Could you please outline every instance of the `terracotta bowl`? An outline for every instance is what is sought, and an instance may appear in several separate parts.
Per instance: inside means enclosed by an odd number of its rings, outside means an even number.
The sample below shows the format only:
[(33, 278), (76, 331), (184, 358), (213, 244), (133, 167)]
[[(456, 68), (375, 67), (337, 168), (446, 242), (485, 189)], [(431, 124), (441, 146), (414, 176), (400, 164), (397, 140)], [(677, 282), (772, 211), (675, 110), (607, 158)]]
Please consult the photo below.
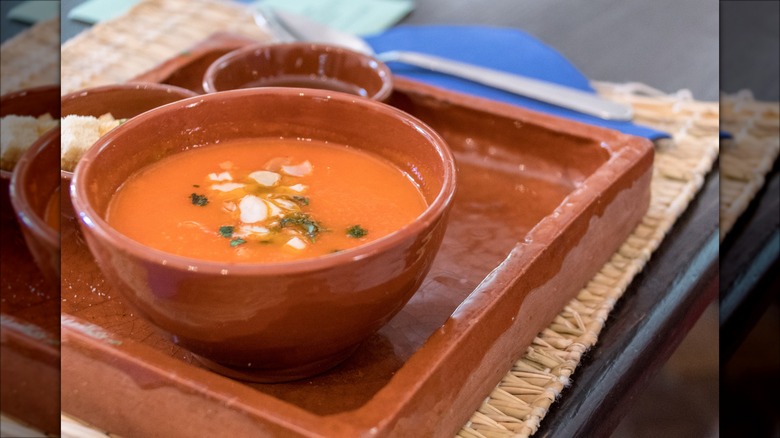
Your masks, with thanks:
[[(143, 317), (170, 335), (172, 341), (190, 350), (216, 371), (236, 378), (259, 381), (285, 381), (317, 374), (341, 362), (403, 307), (420, 285), (440, 245), (455, 189), (455, 164), (443, 138), (417, 119), (386, 104), (341, 93), (299, 88), (256, 88), (207, 94), (148, 111), (108, 133), (82, 158), (75, 172), (71, 193), (86, 241), (105, 277)], [(362, 148), (390, 160), (413, 178), (430, 206), (408, 226), (359, 247), (324, 256), (291, 262), (229, 264), (176, 256), (144, 246), (113, 229), (104, 219), (108, 203), (119, 186), (133, 173), (162, 158), (199, 144), (203, 147), (239, 138), (309, 138)]]
[[(23, 234), (32, 254), (48, 280), (59, 283), (58, 273), (59, 267), (59, 239), (55, 232), (49, 230), (37, 221), (37, 217), (27, 200), (18, 199), (12, 203), (11, 182), (14, 174), (19, 166), (18, 162), (13, 171), (0, 170), (0, 226), (17, 229), (21, 226)], [(49, 113), (54, 119), (59, 118), (59, 109), (60, 89), (59, 85), (48, 85), (9, 93), (0, 97), (0, 116), (16, 115), (37, 117)], [(30, 165), (40, 174), (40, 194), (47, 199), (56, 186), (50, 185), (50, 175), (55, 175), (59, 166), (52, 167), (40, 166), (45, 160), (41, 159)], [(34, 158), (29, 151), (35, 147), (39, 149), (46, 145), (51, 146), (44, 149), (51, 154), (53, 147), (50, 140), (42, 143), (43, 136), (20, 158), (20, 162), (25, 158), (28, 162)], [(16, 210), (26, 211), (25, 219), (20, 221)], [(59, 144), (57, 140), (56, 149), (58, 150)], [(19, 209), (14, 205), (19, 203)], [(56, 252), (56, 262), (53, 253)], [(54, 264), (57, 269), (55, 273)]]
[(282, 87), (299, 87), (325, 89), (350, 93), (376, 100), (382, 101), (389, 97), (392, 90), (392, 76), (388, 67), (376, 58), (340, 47), (319, 44), (303, 43), (253, 45), (236, 50), (217, 59), (206, 71), (203, 81), (203, 87), (206, 92), (215, 92), (242, 88), (275, 86)]
[[(61, 116), (75, 115), (99, 117), (110, 112), (115, 119), (129, 119), (154, 108), (189, 97), (196, 96), (195, 92), (175, 86), (151, 83), (129, 83), (96, 87), (82, 90), (62, 96), (61, 103)], [(62, 213), (65, 218), (73, 218), (74, 214), (67, 188), (63, 191), (62, 206)], [(62, 187), (68, 188), (71, 183), (73, 172), (61, 169)]]
[[(38, 139), (22, 156), (15, 166), (10, 184), (10, 198), (28, 248), (44, 277), (53, 284), (59, 284), (60, 274), (60, 246), (59, 225), (60, 181), (55, 170), (59, 167), (60, 135), (60, 128), (53, 128)], [(48, 208), (51, 208), (55, 222), (46, 221)]]
[[(51, 114), (53, 118), (59, 118), (59, 105), (60, 87), (56, 85), (38, 87), (6, 94), (0, 97), (0, 118), (10, 115), (31, 116), (37, 117), (47, 113)], [(12, 172), (0, 169), (0, 206), (3, 226), (16, 226), (16, 222), (9, 198), (9, 188)]]

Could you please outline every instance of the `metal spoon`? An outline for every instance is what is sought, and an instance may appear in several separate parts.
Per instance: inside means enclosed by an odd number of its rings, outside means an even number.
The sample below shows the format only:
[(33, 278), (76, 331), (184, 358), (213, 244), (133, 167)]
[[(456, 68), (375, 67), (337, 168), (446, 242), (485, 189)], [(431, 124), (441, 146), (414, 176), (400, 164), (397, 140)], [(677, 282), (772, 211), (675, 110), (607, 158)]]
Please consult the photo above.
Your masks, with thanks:
[(255, 21), (262, 27), (268, 29), (280, 42), (305, 41), (325, 43), (345, 47), (349, 49), (375, 56), (384, 62), (395, 61), (462, 78), (513, 93), (607, 120), (631, 120), (633, 116), (631, 107), (604, 99), (595, 94), (541, 80), (530, 78), (420, 53), (403, 51), (393, 51), (377, 54), (373, 50), (366, 42), (357, 36), (336, 30), (299, 15), (280, 10), (273, 10), (267, 7), (260, 6), (255, 9)]

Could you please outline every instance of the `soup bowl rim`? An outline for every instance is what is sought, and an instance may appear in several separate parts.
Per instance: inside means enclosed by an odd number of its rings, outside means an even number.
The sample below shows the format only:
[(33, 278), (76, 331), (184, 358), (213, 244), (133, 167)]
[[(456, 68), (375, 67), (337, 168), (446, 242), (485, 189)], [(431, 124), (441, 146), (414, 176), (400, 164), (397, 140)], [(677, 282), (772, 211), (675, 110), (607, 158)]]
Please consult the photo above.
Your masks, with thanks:
[[(447, 212), (453, 201), (456, 185), (456, 166), (454, 158), (445, 141), (437, 132), (414, 116), (381, 102), (345, 93), (324, 90), (300, 88), (269, 87), (231, 90), (196, 96), (161, 106), (135, 117), (101, 137), (82, 158), (75, 170), (70, 188), (70, 195), (77, 215), (83, 226), (88, 227), (105, 242), (151, 264), (164, 264), (166, 268), (193, 271), (201, 274), (238, 276), (283, 275), (324, 270), (356, 262), (383, 253), (410, 238), (421, 234)], [(85, 176), (96, 157), (126, 131), (137, 127), (153, 117), (208, 100), (242, 98), (256, 95), (279, 95), (288, 97), (329, 101), (334, 100), (358, 106), (412, 127), (427, 139), (427, 143), (434, 149), (443, 169), (441, 187), (434, 198), (414, 220), (400, 228), (378, 239), (335, 253), (297, 260), (278, 262), (222, 262), (178, 255), (145, 245), (123, 234), (110, 225), (92, 206), (88, 200)]]

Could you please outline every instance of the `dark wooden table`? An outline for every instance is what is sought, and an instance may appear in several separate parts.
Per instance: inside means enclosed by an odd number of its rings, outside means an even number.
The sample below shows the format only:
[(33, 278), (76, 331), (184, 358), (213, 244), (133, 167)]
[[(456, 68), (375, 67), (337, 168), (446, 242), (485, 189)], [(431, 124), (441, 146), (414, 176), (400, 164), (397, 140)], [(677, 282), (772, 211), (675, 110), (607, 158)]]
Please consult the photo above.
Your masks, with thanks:
[[(710, 0), (677, 1), (673, 0), (615, 2), (611, 0), (595, 0), (587, 2), (567, 2), (559, 0), (498, 0), (487, 2), (476, 0), (417, 0), (415, 9), (401, 24), (469, 24), (512, 27), (523, 30), (558, 50), (591, 79), (618, 82), (642, 82), (666, 92), (689, 89), (698, 100), (717, 100), (719, 92), (718, 3)], [(538, 433), (542, 436), (608, 436), (631, 406), (631, 402), (668, 358), (704, 310), (718, 295), (718, 215), (719, 181), (717, 171), (707, 177), (704, 187), (613, 311), (596, 347), (586, 355), (569, 388), (546, 416)], [(70, 38), (88, 26), (66, 20), (62, 26), (63, 38)], [(82, 1), (63, 0), (63, 14)]]
[[(766, 177), (766, 183), (723, 241), (721, 249), (720, 327), (721, 413), (720, 424), (722, 436), (775, 436), (780, 429), (780, 411), (776, 396), (780, 374), (780, 351), (762, 351), (738, 347), (754, 345), (776, 345), (780, 338), (777, 317), (773, 330), (770, 316), (780, 308), (780, 203), (780, 162), (775, 162), (774, 170)], [(780, 3), (774, 2), (724, 2), (721, 7), (722, 26), (721, 81), (723, 89), (730, 92), (748, 88), (760, 100), (779, 101), (780, 87), (778, 80), (780, 60)], [(768, 321), (768, 331), (760, 330), (761, 324)], [(746, 414), (751, 421), (745, 422)]]
[[(765, 185), (725, 239), (721, 248), (722, 277), (720, 296), (721, 348), (722, 358), (728, 359), (768, 304), (777, 297), (780, 289), (780, 184), (780, 164), (776, 163), (773, 170), (767, 177)], [(748, 88), (759, 100), (779, 101), (780, 87), (777, 79), (780, 61), (780, 4), (776, 2), (762, 2), (746, 7), (743, 2), (725, 2), (720, 10), (724, 19), (722, 29), (721, 79), (724, 90), (731, 92)]]

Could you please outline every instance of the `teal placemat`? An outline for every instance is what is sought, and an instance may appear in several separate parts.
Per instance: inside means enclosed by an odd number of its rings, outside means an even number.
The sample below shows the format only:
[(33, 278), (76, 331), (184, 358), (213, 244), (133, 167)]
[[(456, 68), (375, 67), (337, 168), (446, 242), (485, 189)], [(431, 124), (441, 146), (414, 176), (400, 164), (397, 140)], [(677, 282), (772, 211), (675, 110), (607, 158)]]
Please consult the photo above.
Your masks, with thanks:
[(387, 29), (396, 23), (413, 10), (415, 2), (408, 0), (264, 0), (254, 2), (253, 4), (279, 9), (302, 15), (313, 20), (340, 30), (358, 35), (368, 35), (378, 33)]
[(117, 17), (123, 14), (139, 2), (139, 0), (89, 0), (75, 7), (69, 12), (68, 17), (70, 19), (92, 24)]

